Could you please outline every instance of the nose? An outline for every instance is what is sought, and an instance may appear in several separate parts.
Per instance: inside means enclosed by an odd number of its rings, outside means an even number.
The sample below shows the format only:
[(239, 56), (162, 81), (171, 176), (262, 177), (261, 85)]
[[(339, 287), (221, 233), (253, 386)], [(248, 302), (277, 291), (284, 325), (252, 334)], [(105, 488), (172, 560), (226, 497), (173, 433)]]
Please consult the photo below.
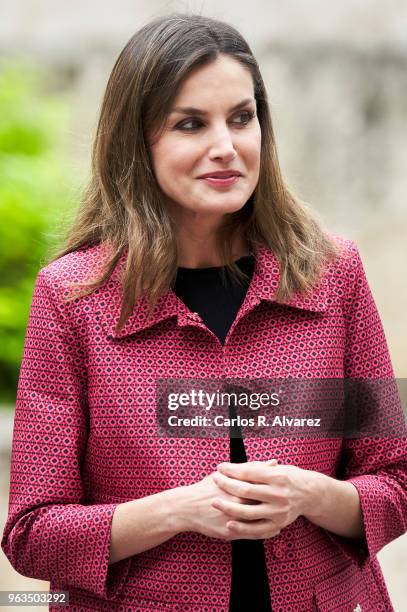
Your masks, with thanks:
[(237, 155), (231, 135), (227, 127), (220, 127), (213, 131), (211, 143), (209, 150), (209, 158), (212, 160), (221, 159), (227, 162), (228, 161), (234, 159)]

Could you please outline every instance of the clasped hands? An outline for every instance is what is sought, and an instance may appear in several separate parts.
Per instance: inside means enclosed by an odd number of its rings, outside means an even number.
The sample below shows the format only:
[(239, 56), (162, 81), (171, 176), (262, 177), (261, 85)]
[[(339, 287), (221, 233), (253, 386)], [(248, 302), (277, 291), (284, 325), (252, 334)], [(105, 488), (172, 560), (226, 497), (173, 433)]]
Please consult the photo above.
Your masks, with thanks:
[[(226, 515), (231, 520), (227, 520), (226, 526), (230, 535), (227, 539), (265, 539), (278, 535), (282, 529), (294, 521), (300, 515), (304, 514), (312, 503), (312, 483), (316, 473), (291, 465), (279, 465), (276, 459), (264, 462), (258, 461), (243, 463), (223, 463), (218, 466), (217, 472), (212, 473), (213, 482), (229, 496), (216, 497), (212, 502), (212, 506)], [(232, 496), (239, 499), (234, 501), (227, 497)]]

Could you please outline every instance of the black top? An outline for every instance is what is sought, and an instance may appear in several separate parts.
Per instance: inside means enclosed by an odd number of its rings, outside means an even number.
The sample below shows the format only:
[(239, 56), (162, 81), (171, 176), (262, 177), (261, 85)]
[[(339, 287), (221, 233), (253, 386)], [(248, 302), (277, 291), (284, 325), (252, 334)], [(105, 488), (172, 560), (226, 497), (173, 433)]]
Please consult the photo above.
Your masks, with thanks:
[[(195, 268), (179, 267), (174, 287), (174, 291), (192, 312), (198, 312), (206, 326), (217, 336), (222, 344), (243, 302), (253, 273), (255, 261), (254, 256), (247, 255), (234, 262), (250, 277), (241, 284), (226, 279), (226, 285), (222, 282), (221, 267)], [(245, 612), (249, 609), (255, 612), (271, 612), (270, 594), (264, 555), (263, 540), (254, 540), (241, 539), (231, 541), (232, 551), (232, 577), (229, 612)], [(230, 462), (246, 462), (247, 458), (240, 429), (236, 427), (230, 439)], [(230, 406), (230, 417), (236, 416), (235, 407)]]

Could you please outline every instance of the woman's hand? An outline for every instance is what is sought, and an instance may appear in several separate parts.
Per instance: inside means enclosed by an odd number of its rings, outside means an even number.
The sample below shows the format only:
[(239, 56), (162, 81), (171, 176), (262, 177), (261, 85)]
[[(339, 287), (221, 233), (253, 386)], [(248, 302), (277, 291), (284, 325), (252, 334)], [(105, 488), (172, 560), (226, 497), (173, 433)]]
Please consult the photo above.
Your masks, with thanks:
[[(263, 539), (272, 537), (278, 534), (280, 530), (294, 521), (298, 516), (307, 512), (314, 499), (314, 486), (318, 473), (290, 465), (278, 465), (275, 459), (267, 462), (256, 461), (238, 464), (230, 463), (222, 463), (212, 477), (216, 484), (228, 497), (216, 496), (211, 505), (222, 512), (227, 519), (224, 526), (231, 532), (231, 539)], [(231, 496), (252, 500), (251, 504), (236, 503)]]
[[(217, 485), (215, 481), (218, 472), (214, 472), (198, 482), (180, 489), (182, 497), (181, 504), (178, 504), (178, 514), (177, 521), (179, 525), (177, 531), (194, 531), (210, 537), (217, 538), (229, 541), (241, 537), (226, 526), (231, 517), (215, 505), (215, 499), (232, 507), (249, 507), (256, 503), (255, 501), (230, 493)], [(270, 537), (277, 534), (278, 530), (269, 525)]]

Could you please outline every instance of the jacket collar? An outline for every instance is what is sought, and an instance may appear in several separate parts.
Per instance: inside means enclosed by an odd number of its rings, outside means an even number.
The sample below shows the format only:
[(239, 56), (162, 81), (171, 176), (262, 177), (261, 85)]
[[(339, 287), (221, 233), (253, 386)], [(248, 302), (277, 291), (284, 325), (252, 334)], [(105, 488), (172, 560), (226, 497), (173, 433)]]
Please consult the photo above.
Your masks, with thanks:
[(323, 273), (321, 279), (309, 294), (296, 294), (286, 301), (276, 300), (275, 295), (277, 289), (280, 281), (280, 266), (276, 256), (267, 246), (261, 246), (258, 250), (254, 274), (254, 288), (257, 294), (260, 299), (300, 309), (307, 310), (314, 312), (325, 312), (327, 308), (328, 276)]
[[(102, 308), (97, 311), (96, 315), (111, 338), (122, 338), (153, 326), (166, 319), (177, 316), (178, 326), (191, 325), (196, 319), (196, 314), (192, 313), (171, 289), (161, 296), (151, 318), (147, 321), (147, 306), (145, 298), (141, 298), (136, 304), (131, 315), (119, 333), (114, 330), (119, 319), (121, 304), (121, 291), (118, 273), (119, 263), (124, 261), (124, 257), (122, 257), (112, 276), (101, 290), (101, 298), (98, 303)], [(260, 246), (257, 251), (253, 277), (244, 300), (242, 316), (262, 300), (273, 302), (300, 309), (315, 312), (324, 312), (327, 307), (327, 279), (325, 274), (311, 293), (304, 295), (297, 295), (285, 302), (277, 301), (274, 296), (279, 283), (280, 275), (278, 260), (270, 249), (265, 246)]]

